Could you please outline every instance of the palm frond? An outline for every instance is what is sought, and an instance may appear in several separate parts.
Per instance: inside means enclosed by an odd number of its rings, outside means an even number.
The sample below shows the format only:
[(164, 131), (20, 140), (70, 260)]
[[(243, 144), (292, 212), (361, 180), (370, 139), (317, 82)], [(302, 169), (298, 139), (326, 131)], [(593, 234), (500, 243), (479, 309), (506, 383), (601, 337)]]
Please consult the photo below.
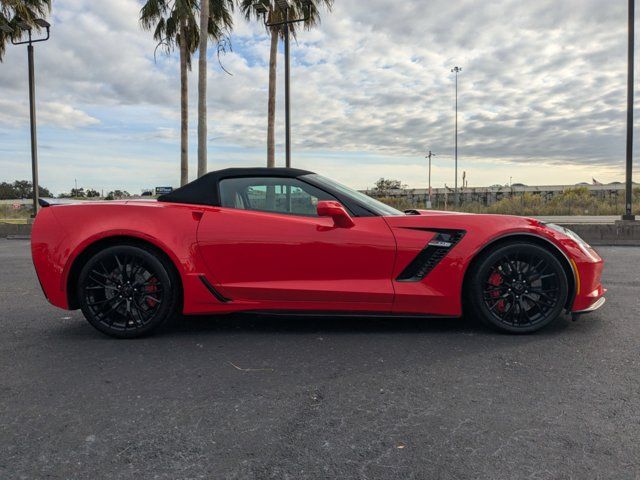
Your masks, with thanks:
[(227, 51), (232, 52), (233, 50), (230, 36), (226, 36), (219, 40), (217, 47), (217, 55), (218, 63), (222, 70), (229, 75), (232, 76), (234, 75), (226, 69), (222, 63), (221, 56), (227, 53)]

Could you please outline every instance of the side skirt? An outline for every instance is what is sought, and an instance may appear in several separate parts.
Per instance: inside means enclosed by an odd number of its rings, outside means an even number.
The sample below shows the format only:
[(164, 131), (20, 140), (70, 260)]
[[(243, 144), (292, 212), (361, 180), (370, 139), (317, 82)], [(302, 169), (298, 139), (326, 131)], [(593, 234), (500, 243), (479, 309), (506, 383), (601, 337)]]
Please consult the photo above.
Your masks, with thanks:
[(331, 311), (314, 311), (264, 310), (248, 310), (244, 311), (238, 311), (233, 313), (240, 315), (242, 314), (257, 315), (279, 317), (305, 317), (316, 318), (320, 317), (337, 318), (361, 318), (384, 319), (447, 319), (460, 318), (462, 316), (450, 315), (410, 314), (385, 313), (377, 312), (353, 312)]

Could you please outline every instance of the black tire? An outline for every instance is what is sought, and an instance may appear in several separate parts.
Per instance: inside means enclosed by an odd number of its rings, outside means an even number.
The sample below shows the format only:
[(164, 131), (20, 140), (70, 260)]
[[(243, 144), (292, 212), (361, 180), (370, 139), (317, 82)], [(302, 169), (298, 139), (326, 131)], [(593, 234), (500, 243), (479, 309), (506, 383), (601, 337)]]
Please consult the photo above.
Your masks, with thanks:
[(485, 324), (502, 331), (512, 333), (531, 333), (551, 324), (560, 317), (567, 301), (569, 289), (565, 271), (561, 263), (552, 252), (538, 245), (519, 241), (501, 245), (485, 253), (475, 264), (471, 271), (467, 288), (467, 304), (471, 309), (470, 315), (480, 318)]
[(146, 335), (157, 329), (176, 314), (179, 296), (179, 285), (174, 270), (167, 260), (150, 249), (132, 245), (117, 245), (101, 250), (88, 260), (80, 272), (78, 288), (78, 300), (85, 318), (98, 330), (108, 335), (119, 338), (134, 338)]

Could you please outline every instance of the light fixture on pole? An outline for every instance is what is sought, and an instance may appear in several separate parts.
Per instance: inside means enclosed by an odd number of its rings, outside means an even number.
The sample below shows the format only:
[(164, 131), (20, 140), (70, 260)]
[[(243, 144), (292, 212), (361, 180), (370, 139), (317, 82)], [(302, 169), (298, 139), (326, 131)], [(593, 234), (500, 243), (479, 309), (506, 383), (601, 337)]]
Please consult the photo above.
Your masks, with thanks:
[(33, 22), (35, 26), (46, 30), (46, 36), (42, 38), (34, 39), (32, 35), (32, 25), (23, 21), (16, 22), (17, 30), (6, 24), (0, 25), (1, 30), (10, 34), (28, 32), (28, 39), (23, 41), (17, 41), (12, 37), (12, 45), (18, 45), (27, 44), (28, 58), (28, 71), (30, 114), (31, 147), (32, 165), (33, 214), (34, 218), (38, 211), (39, 203), (38, 157), (37, 152), (36, 108), (35, 99), (35, 83), (34, 60), (34, 52), (33, 43), (44, 42), (50, 38), (50, 23), (43, 19), (35, 19)]
[(424, 158), (428, 158), (428, 199), (426, 203), (426, 208), (430, 209), (431, 207), (432, 209), (432, 190), (431, 183), (432, 157), (437, 156), (430, 150), (429, 149), (428, 155)]
[(459, 204), (458, 177), (458, 75), (460, 71), (463, 71), (461, 67), (456, 66), (450, 71), (455, 74), (455, 149), (454, 153), (455, 163), (455, 170), (454, 193), (454, 200), (456, 208)]
[(264, 16), (265, 24), (267, 27), (284, 26), (284, 43), (285, 65), (285, 137), (286, 167), (291, 168), (291, 117), (290, 84), (290, 25), (301, 22), (305, 22), (309, 20), (311, 2), (307, 0), (301, 2), (306, 13), (304, 18), (291, 19), (290, 16), (293, 6), (290, 0), (275, 0), (274, 4), (275, 8), (284, 13), (284, 20), (268, 23), (267, 16), (269, 11), (264, 1), (256, 4), (256, 11)]

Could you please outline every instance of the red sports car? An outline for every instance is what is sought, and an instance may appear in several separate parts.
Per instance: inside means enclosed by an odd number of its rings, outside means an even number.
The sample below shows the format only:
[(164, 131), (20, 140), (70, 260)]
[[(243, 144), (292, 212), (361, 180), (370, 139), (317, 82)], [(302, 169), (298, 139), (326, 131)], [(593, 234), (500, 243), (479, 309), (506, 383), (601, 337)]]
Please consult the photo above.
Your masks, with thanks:
[(603, 261), (593, 249), (570, 230), (528, 218), (415, 210), (402, 212), (313, 172), (291, 169), (243, 168), (212, 172), (156, 200), (97, 202), (55, 206), (43, 201), (32, 231), (32, 258), (45, 295), (53, 305), (66, 309), (80, 309), (96, 329), (119, 338), (146, 335), (180, 312), (187, 315), (236, 312), (325, 313), (329, 315), (459, 317), (464, 313), (499, 329), (516, 333), (536, 331), (557, 319), (564, 312), (578, 314), (595, 310), (605, 302), (601, 278)]

